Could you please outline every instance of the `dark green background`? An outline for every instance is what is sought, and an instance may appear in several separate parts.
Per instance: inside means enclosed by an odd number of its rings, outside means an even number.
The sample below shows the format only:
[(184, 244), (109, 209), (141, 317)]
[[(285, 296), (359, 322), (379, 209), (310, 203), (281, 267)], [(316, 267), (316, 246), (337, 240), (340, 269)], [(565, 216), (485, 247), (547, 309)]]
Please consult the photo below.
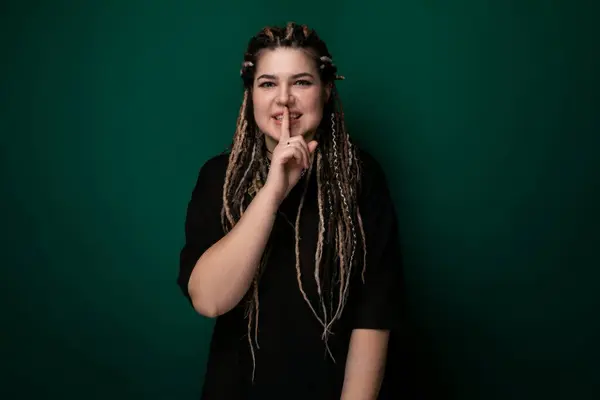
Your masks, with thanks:
[(241, 97), (240, 66), (247, 39), (264, 25), (292, 20), (310, 24), (325, 38), (346, 81), (340, 83), (350, 130), (357, 140), (380, 160), (389, 178), (402, 227), (407, 299), (412, 322), (406, 329), (406, 380), (416, 379), (416, 390), (445, 399), (599, 399), (599, 269), (600, 139), (597, 11), (583, 1), (406, 1), (384, 8), (385, 1), (262, 1), (187, 1), (10, 1), (1, 3), (1, 101), (2, 247), (2, 381), (0, 398), (17, 399), (60, 396), (64, 399), (195, 399), (201, 383), (211, 323), (195, 314), (175, 285), (186, 203), (201, 163), (229, 145)]

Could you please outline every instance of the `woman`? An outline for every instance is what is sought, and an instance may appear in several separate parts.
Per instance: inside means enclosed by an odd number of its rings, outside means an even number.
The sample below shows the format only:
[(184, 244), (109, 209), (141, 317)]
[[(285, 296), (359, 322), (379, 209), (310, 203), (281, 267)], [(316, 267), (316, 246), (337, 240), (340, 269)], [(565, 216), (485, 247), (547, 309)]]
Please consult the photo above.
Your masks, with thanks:
[(396, 297), (399, 271), (396, 218), (383, 173), (378, 165), (370, 156), (353, 145), (345, 129), (344, 116), (334, 81), (340, 77), (324, 42), (308, 27), (290, 23), (285, 28), (267, 27), (250, 40), (241, 71), (245, 90), (231, 151), (208, 160), (202, 167), (187, 210), (185, 247), (181, 250), (179, 285), (199, 314), (217, 318), (213, 334), (202, 399), (376, 399), (384, 373), (389, 333), (397, 321)]

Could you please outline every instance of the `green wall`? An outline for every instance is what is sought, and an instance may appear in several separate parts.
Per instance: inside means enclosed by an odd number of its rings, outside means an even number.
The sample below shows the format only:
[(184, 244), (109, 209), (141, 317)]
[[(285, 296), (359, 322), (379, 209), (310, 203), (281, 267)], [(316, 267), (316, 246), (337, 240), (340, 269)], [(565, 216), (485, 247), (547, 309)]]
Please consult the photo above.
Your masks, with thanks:
[(402, 227), (408, 309), (411, 322), (404, 339), (405, 371), (397, 379), (416, 380), (409, 390), (449, 399), (590, 399), (600, 397), (598, 290), (600, 259), (594, 245), (599, 245), (600, 145), (598, 31), (590, 1), (407, 1), (385, 8), (386, 1), (348, 2), (215, 2), (187, 1), (3, 2), (0, 22), (2, 57), (0, 170), (3, 217), (2, 309), (2, 398), (17, 399), (60, 396), (64, 399), (197, 399), (212, 323), (194, 314), (175, 284), (185, 209), (200, 164), (229, 145), (240, 100), (239, 68), (247, 39), (264, 25), (292, 20), (312, 25), (326, 39), (346, 81), (340, 83), (350, 128), (358, 141), (379, 158), (388, 175)]

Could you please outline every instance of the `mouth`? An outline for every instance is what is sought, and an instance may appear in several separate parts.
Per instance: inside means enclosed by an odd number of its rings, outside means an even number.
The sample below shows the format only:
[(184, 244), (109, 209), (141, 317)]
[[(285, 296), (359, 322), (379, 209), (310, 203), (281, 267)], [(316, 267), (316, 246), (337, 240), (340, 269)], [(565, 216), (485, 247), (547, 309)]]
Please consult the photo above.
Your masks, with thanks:
[[(290, 122), (292, 122), (298, 120), (302, 115), (303, 114), (297, 113), (291, 113), (290, 116)], [(276, 122), (281, 123), (283, 119), (283, 114), (277, 114), (272, 117)]]

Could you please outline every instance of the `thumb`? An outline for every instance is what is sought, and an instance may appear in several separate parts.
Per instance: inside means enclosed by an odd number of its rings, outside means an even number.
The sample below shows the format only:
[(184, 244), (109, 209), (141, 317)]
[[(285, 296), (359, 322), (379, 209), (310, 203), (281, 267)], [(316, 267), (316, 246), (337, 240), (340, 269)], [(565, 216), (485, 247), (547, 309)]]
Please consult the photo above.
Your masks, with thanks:
[(313, 154), (318, 145), (317, 141), (313, 140), (314, 141), (309, 142), (307, 146), (308, 146), (308, 150), (310, 154)]

